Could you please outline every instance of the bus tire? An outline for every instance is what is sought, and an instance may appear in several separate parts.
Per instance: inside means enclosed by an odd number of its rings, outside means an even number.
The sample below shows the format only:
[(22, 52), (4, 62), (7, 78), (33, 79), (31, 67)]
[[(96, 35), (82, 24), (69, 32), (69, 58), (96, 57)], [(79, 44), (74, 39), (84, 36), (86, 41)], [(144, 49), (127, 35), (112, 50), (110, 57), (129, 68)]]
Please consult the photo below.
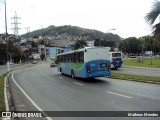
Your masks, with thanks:
[(119, 67), (114, 67), (114, 70), (117, 70), (118, 68)]
[(74, 80), (75, 78), (74, 71), (72, 69), (71, 71), (71, 76)]
[(63, 75), (62, 71), (62, 68), (60, 68), (61, 75), (62, 73)]

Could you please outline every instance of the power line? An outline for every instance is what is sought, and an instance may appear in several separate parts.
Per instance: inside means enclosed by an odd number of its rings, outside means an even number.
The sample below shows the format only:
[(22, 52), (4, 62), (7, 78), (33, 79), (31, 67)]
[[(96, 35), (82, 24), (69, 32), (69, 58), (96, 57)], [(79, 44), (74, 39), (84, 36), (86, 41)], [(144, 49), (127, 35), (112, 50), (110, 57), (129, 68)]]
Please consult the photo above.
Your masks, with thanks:
[(25, 28), (27, 31), (27, 42), (28, 40), (28, 36), (29, 28), (31, 27), (25, 27)]
[(15, 10), (15, 14), (14, 17), (10, 18), (15, 20), (14, 21), (14, 22), (10, 24), (14, 24), (14, 28), (12, 28), (14, 31), (14, 35), (18, 35), (17, 36), (19, 35), (18, 30), (21, 28), (18, 28), (18, 24), (22, 24), (18, 22), (18, 19), (20, 19), (20, 17), (17, 17), (17, 14)]

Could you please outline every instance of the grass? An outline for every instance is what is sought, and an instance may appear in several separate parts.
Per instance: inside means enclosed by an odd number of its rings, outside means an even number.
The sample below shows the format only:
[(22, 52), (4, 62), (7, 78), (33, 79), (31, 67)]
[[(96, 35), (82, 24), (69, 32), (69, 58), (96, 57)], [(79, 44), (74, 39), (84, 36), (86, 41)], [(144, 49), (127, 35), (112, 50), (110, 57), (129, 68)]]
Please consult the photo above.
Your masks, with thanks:
[(113, 78), (124, 79), (130, 79), (134, 80), (147, 81), (160, 82), (160, 77), (148, 76), (138, 75), (126, 74), (113, 72), (112, 73), (111, 77)]
[(5, 111), (5, 104), (4, 91), (4, 79), (6, 75), (7, 74), (4, 74), (0, 76), (0, 111)]
[[(143, 58), (143, 62), (137, 62), (137, 59), (124, 60), (123, 63), (124, 66), (134, 66), (143, 67), (156, 68), (160, 68), (160, 58), (151, 58), (153, 59), (147, 58)], [(152, 60), (152, 65), (151, 63)]]

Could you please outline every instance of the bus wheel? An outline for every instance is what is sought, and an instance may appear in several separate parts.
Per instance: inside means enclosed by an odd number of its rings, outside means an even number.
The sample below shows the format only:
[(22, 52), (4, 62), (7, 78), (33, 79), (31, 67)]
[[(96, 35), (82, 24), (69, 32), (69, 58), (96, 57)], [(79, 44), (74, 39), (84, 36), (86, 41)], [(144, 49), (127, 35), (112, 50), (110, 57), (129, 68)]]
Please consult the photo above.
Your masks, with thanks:
[(71, 70), (71, 76), (74, 80), (75, 77), (74, 72), (75, 71)]
[(114, 70), (117, 70), (119, 68), (115, 67), (114, 66)]
[(62, 71), (61, 67), (60, 70), (61, 74), (63, 74)]

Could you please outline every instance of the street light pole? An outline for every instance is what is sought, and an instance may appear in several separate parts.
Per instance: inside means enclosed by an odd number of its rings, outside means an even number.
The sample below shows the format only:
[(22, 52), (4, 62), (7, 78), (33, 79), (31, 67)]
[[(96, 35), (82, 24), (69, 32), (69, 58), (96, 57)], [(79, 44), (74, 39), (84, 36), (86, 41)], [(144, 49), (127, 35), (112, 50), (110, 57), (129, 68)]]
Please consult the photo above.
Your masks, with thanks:
[(114, 28), (110, 29), (108, 29), (107, 33), (108, 35), (109, 31), (113, 30), (117, 30)]
[(117, 30), (114, 28), (110, 29), (106, 32), (109, 33), (109, 31), (113, 30)]
[[(109, 33), (109, 31), (113, 30), (117, 30), (114, 28), (110, 29), (106, 32)], [(100, 46), (102, 46), (102, 40), (100, 38)]]

